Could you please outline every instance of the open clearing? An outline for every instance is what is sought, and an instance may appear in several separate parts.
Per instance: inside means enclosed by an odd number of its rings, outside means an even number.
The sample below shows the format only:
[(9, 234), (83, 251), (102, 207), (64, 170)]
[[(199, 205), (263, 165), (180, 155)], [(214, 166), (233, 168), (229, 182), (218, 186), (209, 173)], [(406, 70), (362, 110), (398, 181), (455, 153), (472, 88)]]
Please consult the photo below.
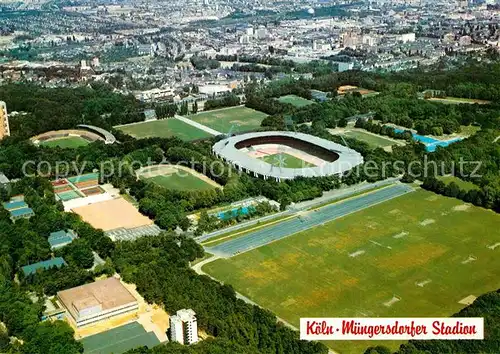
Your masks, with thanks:
[(232, 126), (235, 125), (234, 132), (245, 132), (259, 129), (263, 120), (267, 116), (265, 113), (241, 106), (234, 107), (211, 111), (204, 112), (187, 117), (194, 121), (221, 132), (224, 133), (228, 133)]
[(293, 105), (296, 107), (303, 107), (315, 103), (314, 101), (308, 100), (298, 96), (294, 95), (287, 95), (279, 98), (278, 100), (283, 103), (288, 103)]
[(483, 105), (492, 103), (490, 101), (475, 99), (462, 98), (452, 97), (446, 97), (442, 98), (435, 97), (427, 99), (428, 101), (441, 103), (448, 104), (479, 104)]
[(89, 143), (88, 141), (80, 137), (74, 136), (69, 137), (59, 138), (58, 138), (50, 140), (43, 142), (40, 143), (41, 146), (51, 147), (70, 148), (75, 148), (88, 145)]
[(457, 177), (453, 176), (442, 176), (437, 178), (442, 181), (446, 184), (448, 184), (452, 182), (455, 182), (460, 188), (461, 189), (466, 191), (473, 190), (478, 190), (481, 188), (478, 186), (471, 182), (465, 181)]
[(360, 131), (348, 131), (343, 134), (347, 137), (352, 138), (365, 142), (371, 146), (376, 147), (382, 147), (382, 148), (398, 144), (398, 143), (380, 136), (374, 135), (376, 134), (371, 134)]
[[(203, 267), (204, 271), (218, 279), (234, 286), (236, 290), (262, 306), (268, 308), (293, 325), (298, 326), (300, 317), (404, 317), (450, 316), (466, 306), (458, 302), (469, 296), (476, 296), (500, 287), (497, 270), (500, 266), (500, 247), (491, 247), (500, 243), (500, 235), (497, 230), (500, 223), (500, 215), (478, 207), (458, 208), (462, 201), (419, 190), (358, 212), (227, 259), (220, 259)], [(396, 342), (334, 342), (325, 343), (342, 353), (362, 353), (367, 346), (382, 344), (394, 349), (400, 344)]]
[(206, 132), (174, 118), (170, 118), (154, 121), (137, 123), (114, 127), (117, 129), (138, 139), (145, 138), (154, 137), (169, 138), (174, 136), (186, 141), (208, 138), (213, 136)]
[[(301, 168), (314, 167), (315, 165), (298, 158), (289, 154), (283, 153), (281, 158), (282, 163), (282, 167), (287, 168)], [(274, 155), (267, 155), (261, 159), (274, 166), (279, 167), (280, 165), (280, 158), (278, 153)]]

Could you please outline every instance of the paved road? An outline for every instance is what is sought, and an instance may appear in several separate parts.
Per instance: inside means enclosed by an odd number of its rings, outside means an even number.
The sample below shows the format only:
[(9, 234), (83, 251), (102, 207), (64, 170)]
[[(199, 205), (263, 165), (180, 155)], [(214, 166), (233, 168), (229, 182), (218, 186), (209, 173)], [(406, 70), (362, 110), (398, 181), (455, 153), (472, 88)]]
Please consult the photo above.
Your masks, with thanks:
[(205, 247), (206, 251), (219, 257), (226, 258), (257, 248), (272, 242), (319, 225), (361, 210), (413, 191), (413, 188), (403, 184), (398, 184), (361, 196), (331, 205), (312, 211), (299, 213), (297, 217), (288, 220), (277, 224), (268, 226), (246, 235), (212, 247)]
[(318, 205), (349, 197), (351, 195), (379, 187), (387, 186), (396, 182), (400, 179), (398, 178), (392, 178), (373, 183), (357, 184), (357, 185), (324, 192), (322, 196), (314, 199), (305, 201), (295, 204), (292, 208), (285, 211), (265, 216), (260, 218), (254, 219), (244, 222), (222, 229), (211, 232), (195, 238), (196, 241), (200, 243), (220, 235), (231, 232), (236, 232), (241, 229), (264, 222), (281, 217), (295, 214), (299, 211), (308, 209)]
[(204, 131), (215, 136), (223, 134), (220, 132), (215, 130), (204, 125), (187, 118), (182, 116), (176, 115), (175, 114), (175, 118), (184, 122), (188, 124)]

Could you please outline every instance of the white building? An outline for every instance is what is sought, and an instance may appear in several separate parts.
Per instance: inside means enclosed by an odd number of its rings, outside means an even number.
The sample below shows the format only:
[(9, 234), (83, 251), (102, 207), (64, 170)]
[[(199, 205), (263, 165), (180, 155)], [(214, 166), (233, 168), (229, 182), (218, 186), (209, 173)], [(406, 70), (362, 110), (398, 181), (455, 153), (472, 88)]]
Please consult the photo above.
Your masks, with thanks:
[(134, 296), (122, 285), (118, 279), (112, 277), (91, 283), (58, 292), (57, 297), (59, 301), (66, 309), (69, 314), (68, 318), (78, 327), (93, 324), (96, 322), (120, 315), (137, 311), (139, 307), (138, 303)]
[(2, 139), (7, 136), (10, 136), (10, 132), (8, 116), (6, 104), (4, 101), (0, 101), (0, 139)]
[(197, 322), (196, 318), (195, 313), (192, 309), (183, 309), (178, 311), (176, 315), (171, 316), (169, 320), (170, 324), (170, 329), (171, 341), (180, 343), (188, 345), (193, 344), (198, 342)]
[(402, 42), (405, 43), (411, 42), (415, 42), (416, 38), (416, 37), (415, 33), (406, 33), (398, 36), (397, 40)]

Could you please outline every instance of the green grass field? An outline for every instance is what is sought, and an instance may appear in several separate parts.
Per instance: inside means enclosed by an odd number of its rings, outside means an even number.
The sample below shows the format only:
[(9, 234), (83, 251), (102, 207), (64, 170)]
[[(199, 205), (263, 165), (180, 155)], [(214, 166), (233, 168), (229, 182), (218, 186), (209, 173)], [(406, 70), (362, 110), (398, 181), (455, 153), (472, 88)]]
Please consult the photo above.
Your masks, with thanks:
[[(500, 235), (498, 231), (500, 216), (491, 211), (467, 205), (458, 200), (440, 196), (422, 189), (387, 202), (226, 260), (218, 260), (203, 267), (204, 271), (228, 284), (263, 307), (269, 308), (280, 317), (298, 326), (300, 317), (405, 317), (450, 316), (466, 306), (458, 302), (471, 294), (475, 296), (500, 288), (497, 270), (500, 266)], [(367, 346), (381, 344), (396, 348), (398, 342), (341, 342), (334, 341), (324, 343), (341, 353), (362, 353)]]
[(264, 113), (245, 107), (234, 107), (230, 108), (226, 108), (218, 110), (203, 112), (188, 117), (190, 119), (211, 128), (223, 133), (227, 133), (231, 129), (232, 125), (236, 125), (235, 132), (244, 132), (258, 129), (261, 125), (262, 120), (268, 116)]
[(308, 100), (298, 96), (294, 95), (285, 95), (287, 96), (283, 96), (278, 99), (279, 101), (285, 103), (289, 103), (297, 107), (303, 107), (315, 103), (314, 101)]
[(169, 189), (176, 190), (190, 191), (191, 190), (205, 190), (214, 189), (214, 187), (201, 179), (185, 171), (181, 171), (180, 173), (174, 173), (170, 175), (161, 175), (149, 178), (147, 180)]
[(67, 137), (55, 139), (43, 142), (39, 145), (49, 147), (72, 148), (75, 148), (88, 145), (89, 143), (88, 141), (80, 137), (74, 136), (69, 136), (71, 137)]
[(380, 136), (378, 136), (360, 131), (349, 131), (344, 133), (345, 136), (352, 138), (365, 142), (371, 146), (376, 147), (384, 147), (391, 146), (397, 144), (397, 143), (393, 141)]
[(441, 98), (436, 97), (432, 98), (427, 99), (432, 102), (436, 102), (446, 104), (488, 104), (492, 103), (490, 101), (475, 99), (462, 98), (454, 97), (449, 97)]
[[(283, 167), (288, 168), (302, 168), (313, 167), (316, 166), (312, 164), (291, 155), (284, 153), (283, 154)], [(274, 155), (268, 155), (262, 158), (264, 161), (274, 166), (279, 167), (278, 153)]]
[(125, 133), (139, 139), (143, 138), (154, 137), (168, 138), (174, 136), (186, 141), (201, 139), (211, 137), (212, 135), (206, 132), (174, 118), (166, 119), (123, 126), (114, 127)]
[(465, 181), (457, 177), (453, 176), (441, 176), (437, 178), (447, 184), (454, 182), (460, 187), (460, 189), (467, 191), (472, 190), (478, 190), (481, 188), (478, 186), (471, 182)]

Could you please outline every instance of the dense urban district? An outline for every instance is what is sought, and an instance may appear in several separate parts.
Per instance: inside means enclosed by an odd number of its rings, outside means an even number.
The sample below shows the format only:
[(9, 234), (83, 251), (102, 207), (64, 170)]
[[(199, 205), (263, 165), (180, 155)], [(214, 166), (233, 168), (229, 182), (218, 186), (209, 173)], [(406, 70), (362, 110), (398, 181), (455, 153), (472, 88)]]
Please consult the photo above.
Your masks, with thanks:
[[(290, 354), (363, 353), (368, 354), (497, 353), (500, 346), (500, 195), (500, 6), (499, 1), (471, 2), (380, 1), (376, 2), (228, 2), (215, 0), (163, 2), (55, 1), (0, 2), (0, 352), (14, 354), (94, 354), (239, 353)], [(300, 317), (484, 317), (485, 340), (305, 341), (299, 337)]]

